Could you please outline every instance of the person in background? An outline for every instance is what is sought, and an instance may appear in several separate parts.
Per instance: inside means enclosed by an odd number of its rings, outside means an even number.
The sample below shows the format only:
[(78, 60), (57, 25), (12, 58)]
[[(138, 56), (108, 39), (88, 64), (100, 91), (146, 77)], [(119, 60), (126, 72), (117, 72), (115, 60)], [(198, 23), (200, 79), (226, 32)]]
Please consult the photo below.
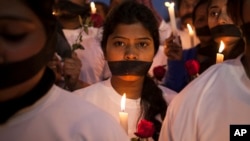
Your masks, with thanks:
[(232, 59), (238, 57), (244, 50), (244, 42), (243, 40), (241, 31), (239, 29), (234, 23), (231, 18), (228, 14), (228, 12), (226, 4), (228, 0), (220, 0), (218, 1), (214, 0), (210, 0), (208, 6), (209, 4), (208, 13), (208, 25), (211, 31), (211, 34), (214, 40), (217, 44), (219, 50), (220, 42), (223, 41), (225, 45), (225, 48), (222, 53), (224, 54), (224, 59)]
[(0, 69), (1, 73), (0, 86), (0, 140), (5, 141), (53, 141), (57, 140), (74, 141), (116, 141), (118, 140), (129, 141), (127, 135), (112, 117), (93, 105), (66, 91), (58, 87), (54, 84), (55, 78), (53, 71), (47, 67), (48, 61), (54, 56), (57, 39), (56, 20), (52, 13), (53, 0), (0, 0)]
[[(211, 45), (210, 51), (204, 51), (211, 53), (210, 55), (212, 58), (208, 64), (201, 64), (201, 69), (200, 73), (204, 71), (206, 68), (215, 63), (216, 57), (216, 53), (218, 52), (221, 40), (225, 43), (225, 48), (223, 52), (224, 56), (224, 60), (235, 58), (239, 55), (244, 51), (244, 43), (241, 32), (237, 26), (232, 22), (231, 17), (227, 14), (226, 5), (226, 0), (222, 1), (210, 0), (208, 3), (208, 15), (207, 13), (208, 21), (208, 25), (213, 41), (210, 41)], [(183, 64), (189, 59), (195, 55), (194, 51), (191, 50), (186, 53), (183, 50), (183, 54), (180, 47), (176, 47), (176, 43), (171, 45), (171, 39), (168, 44), (170, 46), (166, 52), (169, 59), (172, 59), (175, 64), (169, 65), (169, 69), (167, 74), (165, 77), (167, 78), (165, 85), (166, 86), (175, 90), (178, 92), (182, 90), (189, 82), (188, 75)], [(204, 58), (197, 56), (199, 61)]]
[[(177, 92), (180, 92), (186, 85), (188, 80), (187, 79), (188, 74), (186, 73), (184, 65), (185, 61), (186, 60), (190, 58), (194, 57), (193, 52), (195, 46), (200, 42), (196, 36), (195, 34), (194, 39), (193, 45), (191, 45), (191, 43), (190, 36), (187, 27), (187, 23), (189, 23), (192, 27), (193, 23), (192, 16), (193, 10), (195, 6), (199, 1), (200, 0), (177, 0), (175, 4), (176, 4), (177, 8), (177, 35), (172, 35), (164, 41), (166, 46), (164, 50), (164, 52), (167, 57), (167, 70), (163, 79), (163, 85)], [(183, 52), (187, 52), (185, 53), (183, 55)]]
[[(248, 112), (250, 109), (250, 94), (249, 96), (250, 88), (250, 45), (249, 27), (250, 19), (249, 14), (250, 0), (229, 0), (226, 4), (226, 9), (228, 9), (229, 14), (234, 23), (238, 23), (236, 25), (242, 29), (246, 43), (246, 51), (234, 59), (228, 60), (222, 63), (212, 66), (199, 77), (192, 82), (173, 100), (168, 108), (167, 114), (164, 120), (160, 135), (159, 141), (184, 141), (188, 140), (197, 141), (226, 141), (230, 140), (230, 136), (234, 136), (236, 140), (249, 140), (242, 136), (236, 136), (230, 133), (230, 126), (235, 125), (250, 125), (250, 113)], [(216, 5), (210, 5), (214, 7)]]
[[(109, 70), (102, 51), (100, 44), (100, 29), (92, 26), (90, 22), (90, 6), (83, 1), (85, 0), (59, 0), (55, 8), (57, 12), (56, 16), (61, 26), (61, 35), (68, 46), (65, 50), (62, 44), (63, 42), (59, 42), (57, 50), (58, 54), (62, 58), (64, 63), (63, 68), (63, 75), (66, 76), (66, 84), (69, 80), (70, 84), (65, 86), (70, 86), (69, 89), (71, 91), (88, 86), (95, 83), (109, 78), (111, 74)], [(53, 64), (58, 64), (55, 60)], [(52, 67), (58, 70), (58, 67)], [(77, 47), (78, 49), (74, 48)]]
[(212, 65), (216, 63), (216, 53), (218, 52), (218, 48), (216, 44), (213, 40), (210, 30), (208, 26), (208, 17), (207, 12), (208, 0), (200, 0), (200, 1), (195, 7), (193, 13), (193, 22), (195, 29), (196, 34), (200, 41), (200, 43), (196, 46), (194, 50), (196, 50), (196, 56), (193, 58), (199, 61), (200, 66), (199, 75)]
[(134, 138), (138, 123), (141, 119), (145, 119), (153, 123), (155, 128), (155, 132), (150, 140), (158, 140), (158, 136), (161, 128), (161, 123), (164, 118), (167, 106), (175, 95), (172, 91), (161, 86), (156, 85), (152, 79), (147, 74), (149, 68), (152, 63), (153, 58), (159, 47), (159, 35), (157, 22), (151, 10), (145, 6), (134, 1), (126, 1), (113, 8), (106, 18), (101, 45), (106, 59), (107, 60), (112, 74), (111, 78), (105, 81), (97, 83), (85, 88), (75, 91), (74, 93), (81, 96), (84, 99), (98, 106), (114, 117), (119, 124), (120, 101), (124, 93), (126, 93), (126, 106), (125, 110), (128, 114), (128, 134), (130, 138)]
[(193, 79), (190, 79), (190, 75), (187, 70), (185, 66), (186, 62), (193, 59), (197, 60), (200, 66), (199, 72), (198, 73), (200, 74), (206, 70), (209, 67), (214, 64), (215, 64), (216, 58), (216, 54), (218, 50), (216, 44), (213, 40), (208, 25), (208, 21), (207, 10), (208, 0), (200, 0), (194, 8), (194, 10), (192, 14), (194, 27), (195, 27), (196, 34), (200, 41), (200, 43), (196, 46), (192, 48), (183, 50), (177, 43), (173, 42), (173, 37), (168, 39), (166, 42), (166, 46), (165, 53), (172, 65), (169, 66), (167, 75), (164, 77), (168, 78), (165, 81), (165, 86), (169, 87), (173, 89), (178, 92), (179, 92)]
[(105, 20), (109, 10), (109, 6), (105, 3), (100, 1), (96, 1), (95, 3), (96, 9), (96, 13), (100, 15), (102, 17), (103, 21)]
[(195, 46), (200, 42), (196, 35), (195, 33), (194, 35), (194, 44), (192, 45), (190, 40), (190, 36), (187, 28), (187, 24), (189, 24), (193, 27), (192, 13), (193, 13), (194, 8), (199, 1), (200, 0), (175, 0), (176, 8), (176, 16), (177, 32), (177, 36), (179, 36), (181, 45), (184, 50), (187, 49), (193, 48)]

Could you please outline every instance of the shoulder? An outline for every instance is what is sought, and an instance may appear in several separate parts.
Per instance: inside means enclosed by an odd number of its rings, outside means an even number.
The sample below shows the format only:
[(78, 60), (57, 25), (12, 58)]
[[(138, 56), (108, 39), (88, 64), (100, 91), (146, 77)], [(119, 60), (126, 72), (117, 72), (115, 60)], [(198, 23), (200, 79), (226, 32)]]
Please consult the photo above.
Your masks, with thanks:
[[(60, 125), (64, 126), (73, 127), (77, 132), (73, 134), (77, 134), (88, 140), (109, 140), (114, 141), (122, 139), (122, 140), (127, 141), (129, 140), (127, 136), (123, 130), (120, 126), (115, 120), (115, 119), (105, 112), (99, 108), (88, 102), (82, 99), (78, 96), (59, 88), (60, 87), (57, 87), (53, 90), (54, 96), (52, 96), (53, 102), (50, 107), (47, 107), (48, 110), (44, 111), (48, 113), (54, 113), (52, 114), (57, 116), (55, 117), (60, 117), (60, 120), (67, 122)], [(54, 119), (55, 118), (50, 116), (52, 115), (47, 114), (47, 117), (50, 117), (50, 119)]]
[(195, 111), (194, 109), (199, 107), (198, 105), (202, 104), (204, 103), (200, 101), (205, 101), (210, 97), (214, 97), (213, 93), (217, 90), (215, 89), (223, 86), (221, 85), (227, 85), (227, 83), (232, 83), (230, 82), (225, 82), (225, 80), (228, 81), (234, 81), (235, 77), (231, 76), (239, 72), (239, 71), (235, 72), (237, 68), (241, 66), (238, 61), (239, 60), (235, 59), (233, 60), (229, 60), (222, 63), (213, 65), (204, 72), (197, 78), (195, 79), (191, 82), (173, 99), (169, 108), (171, 109), (170, 107), (173, 107), (174, 111), (177, 111), (178, 108), (182, 107), (183, 111), (187, 111), (189, 108), (191, 111)]
[(107, 80), (105, 81), (98, 82), (94, 84), (91, 84), (90, 86), (83, 88), (77, 90), (73, 92), (74, 94), (82, 96), (89, 93), (93, 94), (96, 93), (100, 92), (101, 90), (105, 88), (105, 84)]
[(178, 93), (173, 90), (170, 89), (164, 86), (160, 85), (157, 86), (162, 90), (163, 96), (166, 102), (169, 104), (172, 100)]

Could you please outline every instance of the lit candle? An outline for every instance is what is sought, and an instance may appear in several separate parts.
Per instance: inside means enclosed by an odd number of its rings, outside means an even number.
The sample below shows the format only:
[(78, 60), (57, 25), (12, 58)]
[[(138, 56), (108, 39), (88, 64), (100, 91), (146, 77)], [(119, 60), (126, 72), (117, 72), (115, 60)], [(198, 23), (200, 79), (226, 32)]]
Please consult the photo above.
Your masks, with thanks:
[(194, 32), (191, 25), (189, 24), (187, 24), (187, 26), (189, 33), (190, 37), (191, 47), (194, 47)]
[(177, 29), (176, 24), (175, 13), (174, 6), (174, 2), (168, 3), (170, 2), (165, 2), (165, 5), (168, 9), (170, 19), (170, 23), (172, 28), (173, 35), (176, 36), (177, 36)]
[(119, 112), (119, 117), (121, 126), (123, 127), (126, 133), (128, 133), (128, 113), (125, 112), (126, 97), (126, 94), (124, 93), (121, 99), (121, 112)]
[(91, 9), (91, 13), (94, 14), (96, 13), (96, 9), (95, 4), (96, 3), (92, 2), (90, 4)]
[(224, 50), (225, 46), (225, 45), (223, 41), (220, 42), (219, 52), (217, 54), (216, 59), (216, 63), (220, 63), (223, 62), (224, 58), (224, 55), (220, 53)]

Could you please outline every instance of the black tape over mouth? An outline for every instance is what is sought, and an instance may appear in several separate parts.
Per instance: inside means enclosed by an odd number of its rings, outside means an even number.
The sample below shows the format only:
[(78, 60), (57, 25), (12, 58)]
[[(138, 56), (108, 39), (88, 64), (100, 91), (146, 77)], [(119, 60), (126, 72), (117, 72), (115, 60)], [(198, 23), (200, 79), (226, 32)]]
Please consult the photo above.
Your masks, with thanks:
[(117, 75), (121, 76), (128, 75), (133, 75), (142, 76), (147, 74), (150, 67), (152, 63), (153, 62), (137, 61), (108, 61), (108, 63), (110, 70), (112, 74), (113, 75)]
[(215, 38), (228, 36), (233, 37), (242, 37), (242, 34), (239, 28), (233, 24), (226, 24), (224, 25), (219, 25), (215, 27), (210, 30), (211, 32), (212, 37)]
[(197, 37), (198, 36), (211, 36), (211, 34), (210, 30), (208, 26), (202, 26), (204, 27), (197, 28), (195, 29)]

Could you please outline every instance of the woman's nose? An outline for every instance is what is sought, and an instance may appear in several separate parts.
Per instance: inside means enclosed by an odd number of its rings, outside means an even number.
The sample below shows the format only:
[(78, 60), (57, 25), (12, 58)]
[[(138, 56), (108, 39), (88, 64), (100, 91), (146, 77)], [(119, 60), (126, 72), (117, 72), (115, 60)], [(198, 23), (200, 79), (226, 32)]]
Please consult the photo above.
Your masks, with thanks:
[(226, 13), (221, 13), (218, 18), (218, 24), (221, 25), (225, 24), (229, 24), (229, 20), (230, 22), (229, 17)]
[(129, 46), (130, 47), (126, 47), (126, 49), (124, 59), (127, 60), (137, 60), (138, 59), (138, 55), (137, 51), (135, 47)]

